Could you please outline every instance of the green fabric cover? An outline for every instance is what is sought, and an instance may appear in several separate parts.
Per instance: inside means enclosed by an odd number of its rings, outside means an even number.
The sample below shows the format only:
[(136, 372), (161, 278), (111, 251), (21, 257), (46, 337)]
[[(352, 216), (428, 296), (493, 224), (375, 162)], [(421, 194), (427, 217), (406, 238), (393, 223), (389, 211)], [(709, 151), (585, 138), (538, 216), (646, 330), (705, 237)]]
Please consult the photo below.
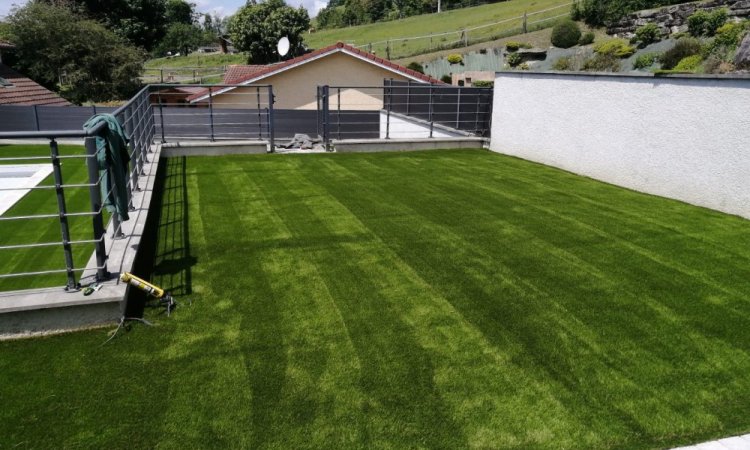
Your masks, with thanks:
[(107, 123), (107, 127), (101, 136), (96, 136), (97, 150), (97, 159), (101, 181), (100, 186), (103, 204), (110, 213), (117, 214), (123, 222), (128, 220), (128, 194), (127, 187), (130, 157), (128, 149), (129, 140), (120, 124), (114, 115), (108, 114), (97, 114), (91, 118), (84, 124), (84, 128), (91, 128), (103, 121)]

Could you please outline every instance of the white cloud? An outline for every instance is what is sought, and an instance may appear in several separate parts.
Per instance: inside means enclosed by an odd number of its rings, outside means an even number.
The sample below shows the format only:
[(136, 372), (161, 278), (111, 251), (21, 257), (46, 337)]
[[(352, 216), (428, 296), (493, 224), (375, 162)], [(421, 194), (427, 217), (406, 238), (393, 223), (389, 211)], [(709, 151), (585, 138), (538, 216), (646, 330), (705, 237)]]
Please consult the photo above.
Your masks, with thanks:
[(7, 16), (10, 12), (14, 6), (23, 6), (28, 0), (0, 0), (0, 18)]

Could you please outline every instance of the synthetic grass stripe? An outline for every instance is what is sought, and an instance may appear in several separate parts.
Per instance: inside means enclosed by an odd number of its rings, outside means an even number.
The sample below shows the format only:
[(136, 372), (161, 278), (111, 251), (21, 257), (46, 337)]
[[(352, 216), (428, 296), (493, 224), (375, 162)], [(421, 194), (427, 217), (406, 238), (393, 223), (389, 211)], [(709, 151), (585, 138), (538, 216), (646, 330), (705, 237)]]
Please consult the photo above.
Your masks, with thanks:
[(0, 441), (28, 447), (79, 446), (302, 448), (642, 448), (663, 447), (749, 431), (750, 365), (747, 330), (750, 324), (747, 272), (749, 223), (742, 219), (610, 186), (546, 167), (478, 150), (395, 154), (269, 156), (169, 159), (153, 279), (195, 301), (168, 319), (149, 313), (159, 327), (137, 327), (100, 351), (94, 348), (106, 337), (102, 331), (17, 343), (0, 343)]

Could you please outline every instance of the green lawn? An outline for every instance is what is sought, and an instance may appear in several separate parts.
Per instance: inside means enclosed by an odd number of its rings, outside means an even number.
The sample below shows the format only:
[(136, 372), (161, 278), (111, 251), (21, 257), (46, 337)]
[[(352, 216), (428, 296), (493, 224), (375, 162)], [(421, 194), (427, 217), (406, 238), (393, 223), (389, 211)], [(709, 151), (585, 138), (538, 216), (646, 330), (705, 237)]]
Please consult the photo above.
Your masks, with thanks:
[[(406, 38), (454, 31), (459, 32), (463, 29), (523, 16), (524, 12), (532, 13), (567, 4), (570, 0), (511, 0), (503, 2), (448, 11), (437, 14), (429, 14), (409, 17), (401, 20), (374, 23), (360, 26), (318, 31), (304, 36), (305, 43), (312, 48), (320, 48), (341, 41), (357, 45), (362, 45), (390, 39)], [(392, 43), (391, 59), (426, 53), (460, 39), (457, 34), (428, 39), (411, 39), (407, 41)], [(487, 41), (518, 32), (522, 24), (522, 20), (515, 20), (469, 32), (469, 42)], [(529, 17), (530, 22), (552, 17), (570, 12), (569, 6)], [(386, 56), (385, 43), (372, 45), (372, 50), (382, 57)], [(546, 26), (551, 26), (555, 22), (549, 21)]]
[(640, 194), (543, 166), (483, 151), (437, 151), (393, 154), (271, 155), (167, 159), (159, 221), (153, 280), (194, 303), (168, 318), (147, 310), (157, 327), (136, 326), (103, 348), (104, 330), (0, 343), (0, 445), (9, 448), (89, 447), (95, 448), (658, 448), (750, 431), (750, 221), (661, 198)]
[[(10, 250), (0, 250), (0, 274), (42, 271), (46, 270), (65, 269), (64, 253), (61, 245), (53, 247), (44, 247)], [(18, 221), (0, 221), (0, 246), (52, 242), (61, 242), (60, 221), (56, 218), (47, 218)], [(31, 191), (10, 209), (4, 213), (3, 217), (49, 214), (57, 214), (58, 208), (55, 190), (44, 190)], [(10, 278), (0, 278), (0, 291), (20, 289), (59, 286), (63, 287), (66, 283), (66, 273), (59, 274)], [(62, 163), (63, 179), (66, 184), (75, 183), (88, 183), (88, 178), (85, 159), (64, 159)], [(0, 145), (0, 157), (49, 156), (50, 150), (48, 145)], [(85, 188), (66, 188), (66, 206), (69, 212), (90, 212), (89, 189)], [(93, 239), (91, 217), (68, 217), (72, 241)], [(75, 267), (84, 268), (94, 249), (93, 244), (79, 244), (72, 247)], [(85, 155), (85, 149), (81, 146), (60, 145), (60, 155)], [(49, 164), (49, 160), (23, 160), (21, 161), (0, 161), (0, 164)], [(54, 185), (54, 179), (51, 175), (39, 185)]]

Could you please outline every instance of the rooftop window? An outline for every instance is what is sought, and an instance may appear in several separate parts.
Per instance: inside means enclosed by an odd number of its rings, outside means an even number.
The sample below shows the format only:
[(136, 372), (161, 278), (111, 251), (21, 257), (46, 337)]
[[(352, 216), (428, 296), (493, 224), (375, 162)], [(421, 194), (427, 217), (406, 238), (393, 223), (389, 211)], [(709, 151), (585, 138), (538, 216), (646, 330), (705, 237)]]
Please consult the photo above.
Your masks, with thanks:
[(2, 77), (0, 77), (0, 87), (12, 87), (13, 85), (13, 83)]

